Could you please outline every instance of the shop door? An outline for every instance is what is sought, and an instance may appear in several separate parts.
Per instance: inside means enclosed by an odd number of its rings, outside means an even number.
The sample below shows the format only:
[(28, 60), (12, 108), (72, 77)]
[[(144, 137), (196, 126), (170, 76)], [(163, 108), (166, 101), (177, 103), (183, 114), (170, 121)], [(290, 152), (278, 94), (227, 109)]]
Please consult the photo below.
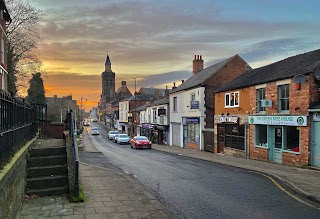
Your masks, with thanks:
[(181, 147), (180, 144), (181, 135), (180, 128), (180, 124), (173, 124), (172, 127), (172, 145)]
[(312, 142), (311, 155), (311, 165), (316, 167), (320, 167), (320, 121), (318, 122), (313, 122), (313, 132), (312, 136), (313, 136)]
[(184, 126), (183, 127), (183, 147), (186, 148), (187, 148), (188, 134), (188, 126), (186, 125)]
[(225, 127), (218, 127), (218, 146), (217, 151), (218, 153), (222, 153), (224, 152), (225, 142)]
[(281, 126), (275, 126), (274, 129), (274, 148), (273, 153), (274, 151), (273, 157), (273, 161), (281, 163), (282, 161), (282, 139), (283, 131)]

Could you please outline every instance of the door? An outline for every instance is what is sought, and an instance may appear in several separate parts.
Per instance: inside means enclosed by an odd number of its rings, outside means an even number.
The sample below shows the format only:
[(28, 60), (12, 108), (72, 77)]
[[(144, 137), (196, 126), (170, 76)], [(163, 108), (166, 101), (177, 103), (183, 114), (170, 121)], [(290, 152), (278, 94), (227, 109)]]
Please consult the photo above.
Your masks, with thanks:
[(217, 151), (218, 153), (222, 153), (224, 152), (225, 142), (225, 127), (218, 127), (218, 146)]
[(180, 130), (180, 124), (172, 124), (172, 145), (181, 147), (180, 144), (181, 133)]
[(312, 139), (311, 156), (311, 165), (316, 167), (320, 167), (320, 121), (315, 121), (317, 122), (313, 122), (312, 130), (313, 128), (312, 135)]
[(189, 126), (185, 125), (183, 127), (183, 147), (186, 148), (187, 148), (188, 134), (188, 127)]
[(282, 161), (282, 142), (283, 130), (281, 126), (275, 126), (274, 129), (274, 148), (273, 153), (274, 151), (273, 157), (273, 161), (281, 163)]
[(203, 131), (204, 141), (204, 149), (205, 151), (214, 152), (214, 132), (212, 131)]

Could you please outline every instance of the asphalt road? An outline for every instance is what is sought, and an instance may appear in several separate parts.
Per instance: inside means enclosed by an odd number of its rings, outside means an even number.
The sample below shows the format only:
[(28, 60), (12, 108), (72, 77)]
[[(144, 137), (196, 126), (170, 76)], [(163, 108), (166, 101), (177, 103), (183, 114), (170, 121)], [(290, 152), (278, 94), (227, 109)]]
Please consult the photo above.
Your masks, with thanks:
[(320, 210), (309, 206), (291, 197), (282, 191), (269, 179), (259, 174), (245, 170), (177, 155), (165, 153), (154, 150), (135, 150), (130, 148), (130, 145), (119, 145), (108, 140), (106, 130), (104, 126), (98, 123), (93, 123), (92, 126), (98, 126), (100, 130), (100, 136), (90, 136), (91, 143), (103, 154), (92, 154), (86, 157), (88, 162), (99, 165), (108, 165), (114, 168), (119, 168), (134, 177), (146, 186), (168, 209), (177, 218), (289, 218), (320, 218)]

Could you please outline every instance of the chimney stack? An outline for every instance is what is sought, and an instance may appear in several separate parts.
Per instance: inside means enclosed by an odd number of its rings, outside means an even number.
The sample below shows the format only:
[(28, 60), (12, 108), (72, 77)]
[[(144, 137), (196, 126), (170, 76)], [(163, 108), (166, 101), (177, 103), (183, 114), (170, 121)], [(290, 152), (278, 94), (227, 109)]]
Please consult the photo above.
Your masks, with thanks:
[(183, 84), (185, 80), (181, 80), (182, 85)]
[(126, 92), (126, 81), (121, 81), (121, 92), (124, 93)]
[(176, 85), (176, 82), (173, 82), (173, 86), (172, 89), (175, 89), (176, 87), (175, 83)]
[(202, 55), (194, 55), (193, 66), (193, 75), (202, 70), (203, 70), (203, 66), (204, 62), (202, 59)]

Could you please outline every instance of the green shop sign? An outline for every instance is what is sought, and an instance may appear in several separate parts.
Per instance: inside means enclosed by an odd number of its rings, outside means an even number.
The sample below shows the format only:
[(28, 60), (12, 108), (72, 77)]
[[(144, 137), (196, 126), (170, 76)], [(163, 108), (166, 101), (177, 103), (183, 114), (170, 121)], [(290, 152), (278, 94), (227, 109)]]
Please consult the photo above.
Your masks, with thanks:
[(249, 116), (249, 124), (254, 124), (273, 125), (277, 125), (296, 126), (307, 126), (307, 116)]

